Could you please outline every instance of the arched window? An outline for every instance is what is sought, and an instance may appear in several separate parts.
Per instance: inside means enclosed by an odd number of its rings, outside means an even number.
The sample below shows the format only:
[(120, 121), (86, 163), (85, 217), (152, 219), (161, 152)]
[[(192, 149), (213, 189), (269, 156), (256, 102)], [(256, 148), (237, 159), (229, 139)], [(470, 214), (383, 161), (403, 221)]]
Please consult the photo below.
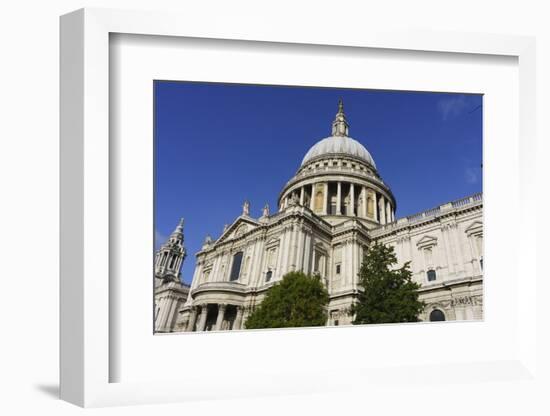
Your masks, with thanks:
[(315, 195), (314, 207), (314, 211), (317, 212), (322, 211), (323, 209), (323, 201), (324, 195), (323, 191), (319, 190), (318, 190)]
[(436, 271), (434, 270), (428, 270), (427, 273), (427, 280), (431, 282), (436, 280)]
[(171, 260), (170, 265), (170, 266), (168, 267), (173, 268), (176, 260), (176, 256), (174, 255)]
[(272, 272), (270, 269), (266, 274), (265, 281), (268, 282), (271, 280), (272, 276)]
[(371, 218), (375, 217), (374, 216), (374, 200), (372, 196), (370, 194), (367, 198), (367, 215)]
[(429, 320), (432, 321), (446, 321), (444, 313), (440, 310), (439, 309), (435, 309), (430, 313)]
[(237, 252), (233, 257), (233, 263), (232, 265), (230, 277), (230, 281), (233, 281), (238, 280), (240, 274), (243, 255), (243, 252)]

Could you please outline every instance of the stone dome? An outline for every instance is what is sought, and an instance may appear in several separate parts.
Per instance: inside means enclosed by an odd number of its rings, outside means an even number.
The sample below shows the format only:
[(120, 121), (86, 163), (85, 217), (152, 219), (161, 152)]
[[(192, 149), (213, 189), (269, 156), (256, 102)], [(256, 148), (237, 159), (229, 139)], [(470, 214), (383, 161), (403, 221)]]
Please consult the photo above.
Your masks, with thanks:
[(332, 136), (323, 139), (310, 148), (302, 161), (302, 167), (310, 161), (325, 156), (350, 156), (361, 160), (370, 165), (376, 170), (376, 166), (374, 160), (366, 148), (360, 143), (349, 136), (349, 126), (344, 113), (342, 100), (339, 100), (338, 111), (332, 125)]
[(309, 149), (302, 161), (302, 166), (312, 160), (325, 155), (336, 155), (351, 156), (362, 160), (376, 169), (376, 166), (373, 158), (366, 148), (356, 140), (350, 137), (344, 136), (331, 136), (321, 140)]

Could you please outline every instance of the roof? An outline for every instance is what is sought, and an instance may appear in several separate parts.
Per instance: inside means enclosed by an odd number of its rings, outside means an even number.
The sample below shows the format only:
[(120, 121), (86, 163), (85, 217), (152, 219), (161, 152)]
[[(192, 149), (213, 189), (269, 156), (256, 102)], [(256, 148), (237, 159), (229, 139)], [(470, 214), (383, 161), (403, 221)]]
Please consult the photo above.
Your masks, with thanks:
[(325, 155), (332, 155), (351, 156), (362, 160), (369, 164), (376, 169), (376, 165), (369, 151), (358, 141), (350, 137), (341, 135), (343, 136), (332, 136), (322, 139), (309, 149), (302, 161), (302, 166), (313, 160)]

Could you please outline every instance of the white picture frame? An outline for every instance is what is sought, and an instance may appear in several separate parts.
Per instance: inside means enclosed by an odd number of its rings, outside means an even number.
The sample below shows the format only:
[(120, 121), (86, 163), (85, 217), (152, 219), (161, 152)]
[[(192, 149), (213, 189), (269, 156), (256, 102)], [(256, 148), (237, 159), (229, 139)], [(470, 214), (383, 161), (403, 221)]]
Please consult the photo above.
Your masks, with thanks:
[[(466, 383), (503, 380), (520, 382), (537, 380), (536, 345), (536, 322), (526, 317), (536, 315), (536, 271), (533, 251), (529, 251), (521, 241), (535, 241), (536, 217), (523, 214), (519, 220), (517, 270), (522, 270), (522, 283), (517, 292), (518, 343), (509, 356), (495, 361), (422, 363), (403, 369), (387, 367), (351, 368), (344, 366), (323, 371), (338, 382), (324, 383), (318, 373), (298, 370), (290, 374), (284, 369), (279, 373), (265, 372), (265, 384), (252, 380), (244, 391), (215, 387), (209, 391), (201, 391), (208, 383), (208, 374), (190, 374), (186, 379), (139, 382), (113, 382), (112, 365), (120, 358), (111, 347), (110, 313), (117, 308), (111, 295), (117, 290), (109, 279), (113, 261), (110, 257), (110, 229), (113, 225), (110, 189), (110, 173), (115, 169), (110, 158), (110, 108), (109, 37), (114, 34), (233, 40), (238, 41), (309, 45), (330, 45), (336, 48), (365, 48), (391, 50), (425, 51), (441, 54), (493, 55), (517, 57), (519, 70), (519, 189), (514, 191), (519, 197), (533, 195), (531, 178), (535, 165), (534, 143), (535, 139), (535, 41), (531, 37), (462, 33), (398, 32), (348, 28), (344, 30), (326, 32), (322, 26), (309, 25), (307, 32), (289, 27), (283, 31), (276, 24), (235, 28), (230, 22), (219, 21), (211, 25), (176, 14), (98, 9), (83, 9), (61, 17), (61, 357), (61, 398), (84, 407), (181, 401), (219, 397), (251, 397), (255, 395), (337, 392), (367, 385), (374, 386), (391, 383), (399, 378), (403, 384), (427, 383), (444, 372), (453, 372), (453, 379)], [(529, 212), (528, 198), (518, 198), (517, 213)], [(212, 334), (211, 341), (217, 343), (231, 334)], [(249, 368), (258, 363), (245, 363)]]

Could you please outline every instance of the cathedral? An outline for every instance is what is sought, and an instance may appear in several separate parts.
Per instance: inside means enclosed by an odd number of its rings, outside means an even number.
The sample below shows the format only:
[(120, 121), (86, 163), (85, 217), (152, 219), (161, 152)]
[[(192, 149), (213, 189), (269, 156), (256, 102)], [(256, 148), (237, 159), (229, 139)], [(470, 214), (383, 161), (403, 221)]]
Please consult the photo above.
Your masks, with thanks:
[(419, 319), (423, 321), (478, 320), (483, 319), (483, 203), (481, 193), (446, 203), (411, 216), (395, 218), (397, 202), (390, 188), (383, 180), (370, 153), (361, 143), (349, 136), (349, 126), (340, 100), (330, 136), (319, 141), (306, 153), (297, 172), (283, 187), (279, 195), (277, 213), (272, 213), (266, 204), (260, 218), (252, 218), (248, 201), (244, 202), (241, 215), (215, 240), (208, 236), (196, 257), (196, 266), (190, 287), (181, 283), (179, 271), (186, 255), (182, 219), (164, 245), (158, 250), (155, 260), (155, 332), (203, 331), (243, 329), (248, 315), (262, 300), (267, 290), (289, 272), (299, 271), (320, 276), (330, 295), (327, 325), (350, 325), (353, 319), (348, 310), (362, 289), (358, 284), (358, 275), (363, 255), (369, 245), (377, 242), (393, 246), (398, 260), (397, 268), (409, 261), (414, 281), (420, 284), (419, 298), (427, 304)]

